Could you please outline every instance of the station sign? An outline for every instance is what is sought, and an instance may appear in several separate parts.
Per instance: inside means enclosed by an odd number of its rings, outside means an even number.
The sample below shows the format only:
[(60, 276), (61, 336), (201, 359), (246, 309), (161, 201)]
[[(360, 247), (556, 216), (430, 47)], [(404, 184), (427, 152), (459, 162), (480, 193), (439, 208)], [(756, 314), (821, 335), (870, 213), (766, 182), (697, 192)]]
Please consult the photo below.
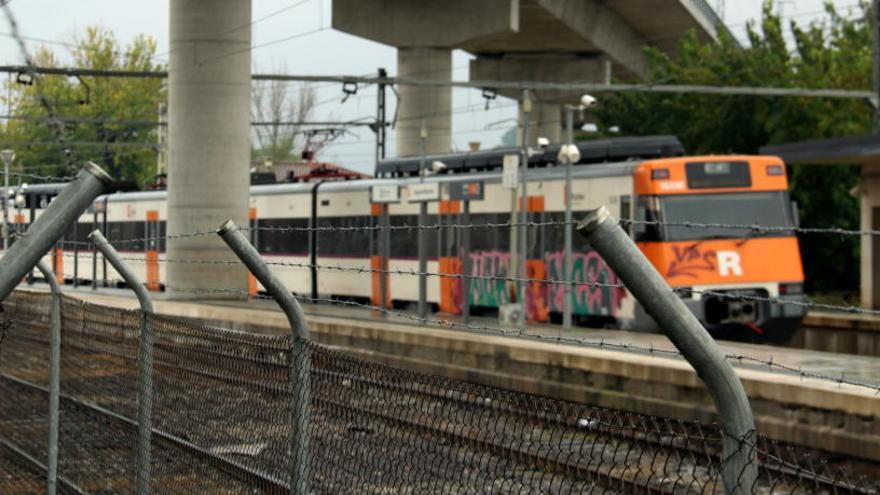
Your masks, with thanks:
[(484, 183), (481, 181), (469, 181), (465, 182), (457, 182), (449, 184), (449, 200), (468, 201), (479, 201), (484, 199)]
[(400, 202), (400, 197), (399, 186), (395, 184), (390, 184), (386, 185), (374, 185), (371, 189), (371, 203), (396, 203)]
[(423, 183), (411, 184), (407, 186), (408, 194), (407, 200), (410, 202), (423, 202), (438, 201), (440, 198), (440, 184), (437, 182), (433, 182), (429, 183)]
[(507, 154), (503, 156), (502, 182), (502, 186), (507, 189), (517, 189), (519, 180), (519, 164), (520, 158), (519, 154)]

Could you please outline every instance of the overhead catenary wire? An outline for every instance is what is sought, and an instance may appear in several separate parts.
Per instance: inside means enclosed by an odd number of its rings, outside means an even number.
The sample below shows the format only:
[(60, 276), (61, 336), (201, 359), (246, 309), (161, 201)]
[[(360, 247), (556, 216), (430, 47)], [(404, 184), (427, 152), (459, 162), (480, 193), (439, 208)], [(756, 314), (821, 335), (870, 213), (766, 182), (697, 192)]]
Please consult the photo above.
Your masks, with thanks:
[[(823, 98), (856, 99), (873, 100), (876, 96), (871, 90), (848, 90), (840, 89), (730, 86), (643, 84), (613, 84), (580, 82), (572, 83), (557, 83), (534, 81), (513, 81), (479, 80), (469, 81), (399, 77), (353, 76), (336, 75), (322, 76), (284, 74), (253, 74), (252, 80), (269, 80), (311, 82), (319, 82), (400, 85), (435, 87), (456, 87), (478, 89), (486, 88), (516, 90), (551, 90), (585, 92), (599, 92), (687, 93), (702, 94)], [(167, 78), (167, 71), (102, 70), (98, 69), (13, 66), (0, 66), (0, 72), (13, 73), (25, 72), (48, 75), (138, 78)]]
[[(246, 28), (250, 28), (262, 22), (297, 8), (312, 1), (313, 0), (298, 0), (279, 9), (277, 9), (267, 14), (249, 22), (243, 23), (224, 31), (222, 31), (216, 36), (221, 37)], [(176, 50), (169, 50), (156, 55), (159, 57), (165, 57), (173, 53)]]
[[(12, 35), (18, 44), (19, 50), (26, 64), (20, 72), (32, 72), (36, 66), (28, 50), (25, 42), (22, 38), (17, 21), (7, 1), (1, 5), (8, 22), (10, 26)], [(67, 166), (72, 167), (75, 160), (75, 156), (72, 150), (66, 147), (67, 139), (66, 131), (63, 125), (59, 124), (54, 124), (54, 135), (56, 143), (65, 148), (65, 153), (67, 160)], [(49, 118), (54, 118), (56, 113), (53, 106), (38, 86), (35, 91), (40, 105), (44, 110)]]
[[(147, 120), (131, 120), (97, 117), (66, 116), (62, 115), (51, 118), (38, 116), (16, 115), (0, 115), (0, 119), (13, 120), (20, 120), (39, 123), (55, 123), (60, 122), (74, 124), (97, 124), (131, 126), (158, 127), (167, 126), (167, 122)], [(335, 125), (342, 126), (369, 126), (374, 124), (360, 119), (351, 120), (313, 120), (291, 121), (287, 120), (271, 121), (251, 121), (250, 126), (331, 126)]]

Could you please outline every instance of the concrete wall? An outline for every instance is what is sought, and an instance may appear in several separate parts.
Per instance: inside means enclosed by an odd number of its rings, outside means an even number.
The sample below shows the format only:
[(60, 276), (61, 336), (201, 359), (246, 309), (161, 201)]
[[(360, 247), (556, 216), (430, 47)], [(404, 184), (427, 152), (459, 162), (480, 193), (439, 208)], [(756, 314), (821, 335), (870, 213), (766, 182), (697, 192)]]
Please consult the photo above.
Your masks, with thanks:
[[(250, 139), (250, 88), (251, 2), (243, 0), (172, 0), (170, 4), (170, 46), (168, 130), (169, 139), (168, 212), (168, 234), (172, 236), (215, 230), (226, 220), (233, 219), (238, 225), (246, 225), (248, 215)], [(244, 267), (228, 267), (218, 270), (216, 265), (172, 263), (168, 267), (168, 287), (187, 289), (212, 288), (246, 288), (246, 273)], [(215, 234), (168, 239), (168, 259), (232, 260), (236, 258)], [(170, 295), (181, 298), (206, 298), (207, 294), (169, 291)]]
[[(545, 55), (518, 54), (501, 57), (482, 57), (470, 61), (470, 80), (477, 81), (541, 82), (560, 83), (582, 82), (597, 83), (609, 83), (611, 78), (611, 61), (601, 56)], [(563, 136), (563, 104), (579, 104), (582, 93), (577, 91), (544, 90), (532, 92), (533, 105), (530, 117), (529, 144), (534, 145), (538, 137), (546, 137), (553, 143), (560, 143)], [(521, 91), (504, 90), (499, 93), (507, 97), (521, 100)], [(517, 143), (521, 144), (522, 135), (521, 128), (517, 134)], [(520, 126), (522, 121), (522, 114), (520, 110), (519, 117)]]
[(332, 1), (332, 24), (334, 29), (396, 47), (455, 47), (472, 40), (517, 30), (519, 25), (519, 0), (337, 0)]
[[(427, 154), (437, 154), (449, 152), (451, 148), (452, 116), (452, 86), (442, 87), (416, 86), (401, 84), (399, 88), (400, 103), (397, 126), (395, 132), (396, 156), (413, 156), (421, 154), (421, 128), (424, 123), (427, 132), (426, 149)], [(452, 51), (444, 48), (398, 48), (398, 77), (452, 81)]]

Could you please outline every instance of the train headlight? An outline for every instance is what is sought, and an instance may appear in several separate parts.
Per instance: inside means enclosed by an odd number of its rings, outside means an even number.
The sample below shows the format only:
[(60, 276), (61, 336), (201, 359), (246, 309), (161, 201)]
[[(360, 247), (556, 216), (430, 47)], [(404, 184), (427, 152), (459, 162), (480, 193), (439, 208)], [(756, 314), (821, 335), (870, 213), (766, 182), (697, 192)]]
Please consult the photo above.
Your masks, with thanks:
[(788, 283), (786, 284), (780, 284), (779, 289), (779, 295), (799, 295), (803, 294), (803, 283)]
[(670, 174), (669, 169), (655, 169), (651, 171), (651, 180), (667, 180), (670, 178)]
[(768, 176), (780, 176), (785, 175), (785, 171), (783, 166), (779, 165), (768, 165), (766, 168), (766, 172)]

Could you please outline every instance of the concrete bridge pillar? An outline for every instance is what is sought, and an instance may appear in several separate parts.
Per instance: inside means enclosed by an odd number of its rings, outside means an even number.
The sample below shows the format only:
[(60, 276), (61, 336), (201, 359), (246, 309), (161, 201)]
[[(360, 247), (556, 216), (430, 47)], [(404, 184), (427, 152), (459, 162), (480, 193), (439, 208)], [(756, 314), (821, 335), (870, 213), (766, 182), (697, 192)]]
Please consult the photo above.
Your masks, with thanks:
[[(251, 2), (247, 0), (170, 0), (170, 42), (168, 130), (169, 153), (167, 235), (175, 236), (215, 230), (228, 218), (240, 225), (247, 225), (249, 197), (251, 36)], [(237, 260), (216, 234), (167, 239), (167, 282), (169, 295), (176, 298), (242, 297), (234, 293), (204, 293), (197, 290), (208, 288), (247, 289), (246, 269), (240, 265), (223, 266), (172, 262), (187, 259), (212, 260)]]
[[(543, 137), (547, 138), (552, 143), (560, 143), (563, 135), (564, 120), (562, 116), (562, 105), (548, 101), (533, 101), (532, 110), (530, 117), (529, 130), (531, 145), (536, 144), (538, 138)], [(521, 145), (522, 134), (521, 131), (517, 134), (517, 144)], [(522, 119), (521, 103), (518, 111), (520, 123)]]
[[(515, 33), (519, 27), (519, 0), (356, 0), (333, 0), (333, 29), (399, 48), (397, 77), (449, 81), (452, 77), (451, 51), (455, 48), (466, 48), (468, 44), (488, 37)], [(415, 156), (421, 153), (420, 135), (423, 118), (427, 129), (426, 152), (431, 153), (445, 153), (451, 151), (452, 103), (452, 87), (432, 87), (401, 84), (396, 133), (396, 152), (398, 156)]]
[[(475, 81), (544, 82), (559, 83), (576, 82), (595, 83), (610, 83), (611, 63), (604, 56), (586, 57), (567, 55), (539, 54), (521, 54), (502, 57), (475, 58), (470, 64), (470, 80)], [(553, 143), (560, 143), (563, 135), (564, 120), (562, 114), (564, 104), (578, 104), (583, 93), (579, 91), (546, 90), (532, 92), (532, 112), (530, 118), (529, 144), (534, 145), (538, 137), (546, 137)], [(521, 91), (501, 90), (499, 94), (521, 101), (522, 96)], [(521, 129), (517, 136), (518, 144), (521, 144)]]
[[(437, 154), (449, 152), (451, 148), (452, 111), (452, 86), (417, 86), (401, 84), (398, 90), (400, 97), (400, 103), (395, 139), (397, 156), (415, 156), (421, 154), (421, 128), (424, 123), (427, 132), (426, 149), (427, 154)], [(398, 77), (405, 78), (452, 81), (452, 51), (446, 48), (405, 47), (398, 49)]]

